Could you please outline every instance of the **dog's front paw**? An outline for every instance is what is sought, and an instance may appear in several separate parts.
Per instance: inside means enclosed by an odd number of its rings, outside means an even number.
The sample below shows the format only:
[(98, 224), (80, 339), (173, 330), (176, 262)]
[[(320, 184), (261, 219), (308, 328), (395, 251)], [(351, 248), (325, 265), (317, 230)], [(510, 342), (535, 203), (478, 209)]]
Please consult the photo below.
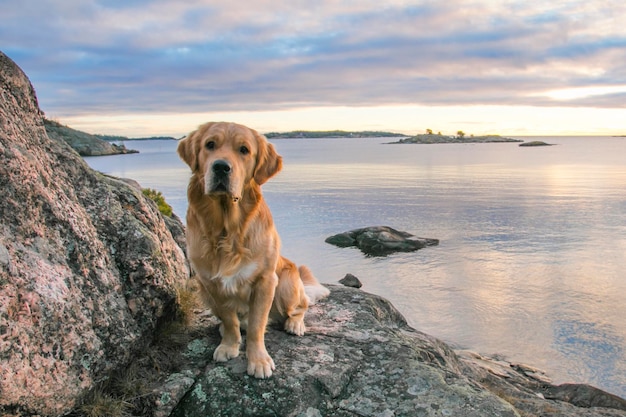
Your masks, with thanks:
[(239, 354), (239, 345), (228, 345), (221, 343), (215, 350), (213, 356), (214, 360), (218, 362), (225, 362), (229, 360), (238, 356)]
[(256, 378), (262, 378), (262, 379), (271, 377), (272, 372), (275, 368), (275, 365), (270, 355), (266, 351), (262, 352), (248, 353), (248, 364), (247, 371), (248, 375), (253, 376)]
[(303, 336), (306, 330), (303, 318), (302, 317), (294, 318), (291, 317), (286, 320), (284, 328), (286, 332), (299, 336)]

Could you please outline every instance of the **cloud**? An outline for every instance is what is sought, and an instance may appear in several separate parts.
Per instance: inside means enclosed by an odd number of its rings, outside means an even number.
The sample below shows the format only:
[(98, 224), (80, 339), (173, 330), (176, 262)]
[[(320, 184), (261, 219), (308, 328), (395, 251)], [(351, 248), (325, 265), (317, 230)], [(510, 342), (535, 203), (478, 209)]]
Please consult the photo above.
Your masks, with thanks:
[(585, 103), (608, 108), (624, 107), (622, 94), (556, 100), (545, 92), (569, 88), (626, 84), (626, 30), (620, 22), (626, 18), (624, 1), (562, 2), (555, 5), (512, 0), (349, 2), (326, 0), (317, 2), (260, 0), (243, 4), (230, 1), (120, 0), (44, 0), (36, 3), (5, 2), (0, 7), (4, 22), (0, 30), (0, 43), (31, 77), (45, 111), (65, 115), (104, 112), (187, 112), (292, 108), (302, 106), (358, 106), (409, 104), (454, 105), (466, 104), (501, 105), (577, 106)]

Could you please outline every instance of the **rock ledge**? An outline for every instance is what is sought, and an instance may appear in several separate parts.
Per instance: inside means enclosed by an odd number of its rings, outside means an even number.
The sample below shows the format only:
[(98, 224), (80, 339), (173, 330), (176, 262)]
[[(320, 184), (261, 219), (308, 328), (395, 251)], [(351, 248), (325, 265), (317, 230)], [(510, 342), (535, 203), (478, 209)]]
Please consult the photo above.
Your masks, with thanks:
[[(306, 319), (308, 333), (301, 337), (290, 335), (276, 327), (269, 328), (266, 337), (267, 348), (276, 363), (276, 372), (269, 380), (257, 380), (246, 375), (245, 359), (240, 357), (222, 364), (210, 361), (191, 385), (188, 380), (190, 372), (180, 372), (188, 390), (171, 413), (171, 417), (238, 416), (429, 416), (484, 417), (531, 416), (626, 416), (626, 401), (588, 386), (556, 387), (542, 379), (532, 377), (537, 371), (522, 365), (513, 365), (484, 358), (477, 355), (460, 357), (445, 343), (409, 327), (401, 314), (385, 299), (356, 289), (330, 285), (331, 293), (329, 297), (311, 308)], [(202, 339), (191, 342), (189, 352), (200, 349), (207, 358), (219, 342), (217, 321), (213, 321)], [(595, 401), (580, 402), (587, 408), (576, 406), (576, 399), (594, 397)]]

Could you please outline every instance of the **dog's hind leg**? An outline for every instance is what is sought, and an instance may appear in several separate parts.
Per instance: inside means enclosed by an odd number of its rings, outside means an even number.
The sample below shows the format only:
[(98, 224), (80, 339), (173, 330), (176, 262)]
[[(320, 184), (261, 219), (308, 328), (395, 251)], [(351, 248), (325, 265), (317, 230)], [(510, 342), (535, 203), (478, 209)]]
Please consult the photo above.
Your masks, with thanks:
[(306, 330), (304, 322), (304, 317), (309, 305), (309, 299), (305, 292), (302, 280), (300, 278), (299, 272), (295, 264), (283, 257), (280, 261), (279, 282), (276, 292), (275, 303), (275, 307), (278, 312), (284, 321), (284, 329), (289, 333), (300, 336), (304, 335)]
[(287, 310), (287, 317), (284, 328), (286, 332), (300, 336), (304, 335), (306, 328), (304, 322), (304, 317), (306, 312), (308, 308), (308, 304), (305, 299), (304, 303), (299, 305), (294, 308)]

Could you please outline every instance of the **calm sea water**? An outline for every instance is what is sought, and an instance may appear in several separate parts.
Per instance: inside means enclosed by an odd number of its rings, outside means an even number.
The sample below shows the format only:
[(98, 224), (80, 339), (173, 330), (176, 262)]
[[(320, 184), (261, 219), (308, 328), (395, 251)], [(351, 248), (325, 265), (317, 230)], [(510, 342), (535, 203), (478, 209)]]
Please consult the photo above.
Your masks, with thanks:
[[(558, 146), (525, 149), (513, 144), (388, 145), (392, 139), (308, 139), (277, 140), (273, 142), (284, 159), (284, 170), (263, 187), (283, 241), (283, 253), (294, 261), (309, 265), (322, 282), (335, 283), (349, 272), (360, 278), (366, 290), (389, 298), (414, 327), (457, 346), (543, 368), (556, 383), (569, 382), (589, 383), (626, 398), (626, 138), (588, 137), (535, 138)], [(97, 170), (117, 176), (133, 178), (144, 186), (161, 190), (178, 215), (184, 219), (189, 169), (177, 158), (175, 141), (127, 142), (127, 146), (140, 150), (140, 154), (89, 158), (88, 163)], [(440, 239), (440, 245), (408, 254), (397, 254), (382, 258), (367, 258), (355, 249), (342, 249), (323, 243), (327, 236), (356, 228), (375, 225), (388, 225), (420, 236)]]

